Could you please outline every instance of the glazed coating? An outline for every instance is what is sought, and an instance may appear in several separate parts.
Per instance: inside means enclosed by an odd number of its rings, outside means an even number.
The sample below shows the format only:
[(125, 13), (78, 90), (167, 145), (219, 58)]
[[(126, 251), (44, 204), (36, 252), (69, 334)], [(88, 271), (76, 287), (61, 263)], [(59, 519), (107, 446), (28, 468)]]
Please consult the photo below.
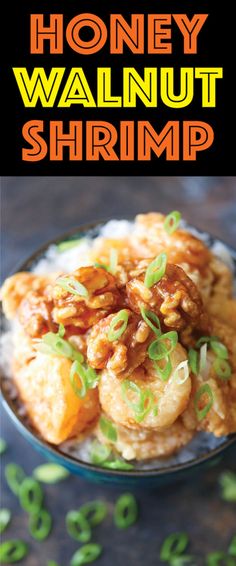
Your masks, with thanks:
[(29, 292), (35, 292), (36, 296), (43, 295), (45, 291), (45, 288), (52, 284), (58, 275), (57, 273), (48, 274), (47, 276), (38, 275), (28, 272), (19, 272), (6, 279), (1, 289), (1, 298), (5, 315), (10, 320), (14, 319), (18, 314), (18, 310), (23, 300)]

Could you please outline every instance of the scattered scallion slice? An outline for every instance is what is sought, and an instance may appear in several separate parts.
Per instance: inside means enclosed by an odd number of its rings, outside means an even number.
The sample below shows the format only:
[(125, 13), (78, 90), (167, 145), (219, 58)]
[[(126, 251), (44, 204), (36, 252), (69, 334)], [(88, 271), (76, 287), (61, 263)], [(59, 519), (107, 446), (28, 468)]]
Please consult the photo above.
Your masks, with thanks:
[(206, 566), (218, 566), (224, 561), (225, 566), (235, 566), (235, 559), (229, 556), (224, 552), (219, 551), (215, 551), (215, 552), (208, 553), (206, 557)]
[(58, 563), (53, 560), (49, 560), (47, 563), (47, 566), (59, 566)]
[(6, 465), (5, 470), (5, 477), (8, 485), (11, 490), (14, 494), (18, 496), (19, 494), (20, 487), (25, 478), (25, 473), (23, 469), (18, 465), (11, 463), (10, 463)]
[(56, 285), (60, 286), (63, 289), (74, 295), (85, 297), (88, 297), (88, 291), (85, 286), (78, 281), (72, 277), (66, 277), (62, 278), (62, 277), (56, 280)]
[(170, 235), (171, 235), (175, 232), (179, 225), (181, 218), (181, 213), (178, 211), (173, 211), (167, 215), (164, 222), (164, 228), (166, 232)]
[(114, 521), (116, 526), (120, 529), (125, 529), (137, 522), (138, 516), (138, 507), (137, 502), (134, 496), (130, 493), (125, 493), (120, 496), (116, 502), (114, 512)]
[(7, 444), (5, 440), (2, 438), (0, 438), (0, 455), (1, 455), (5, 453), (7, 448)]
[(91, 543), (84, 545), (78, 550), (75, 553), (72, 557), (70, 562), (70, 566), (82, 566), (82, 565), (94, 562), (102, 553), (102, 547), (100, 544), (94, 543)]
[(161, 328), (160, 321), (157, 315), (153, 312), (148, 310), (144, 307), (142, 306), (140, 310), (141, 310), (141, 314), (143, 318), (146, 323), (158, 337), (161, 333)]
[(228, 553), (232, 556), (235, 556), (236, 558), (236, 534), (231, 541), (228, 549)]
[[(154, 397), (152, 392), (148, 389), (142, 389), (135, 383), (127, 379), (122, 382), (121, 388), (122, 396), (126, 404), (132, 409), (134, 413), (134, 417), (137, 422), (141, 422), (150, 412), (153, 408), (154, 402)], [(137, 396), (137, 400), (136, 402), (129, 400), (128, 394), (131, 390)]]
[(221, 489), (221, 495), (222, 499), (228, 502), (236, 502), (236, 473), (235, 473), (231, 471), (226, 471), (221, 474), (219, 478), (219, 482)]
[(123, 309), (114, 317), (110, 325), (110, 327), (108, 333), (108, 340), (111, 342), (119, 339), (121, 335), (125, 332), (128, 323), (129, 315), (128, 311), (125, 309)]
[(90, 456), (92, 464), (99, 465), (100, 465), (108, 459), (111, 453), (111, 449), (105, 445), (104, 445), (100, 443), (96, 440), (94, 440), (91, 446)]
[(198, 353), (196, 350), (192, 349), (190, 349), (188, 353), (188, 359), (190, 368), (193, 374), (194, 373), (196, 376), (199, 372), (199, 366), (198, 357)]
[(203, 336), (196, 342), (195, 346), (198, 350), (203, 344), (207, 343), (205, 344), (211, 343), (211, 341), (218, 341), (218, 338), (214, 336)]
[(116, 275), (115, 274), (117, 270), (118, 262), (118, 254), (116, 249), (112, 248), (110, 252), (110, 260), (108, 268), (108, 270), (112, 275)]
[(82, 363), (84, 359), (83, 355), (79, 352), (71, 345), (69, 341), (65, 340), (62, 336), (62, 332), (64, 333), (63, 329), (65, 328), (60, 324), (58, 333), (49, 332), (44, 335), (41, 340), (37, 346), (38, 350), (48, 355), (53, 355), (65, 357), (73, 361), (76, 360), (81, 363)]
[(95, 527), (103, 521), (107, 515), (107, 505), (102, 501), (97, 500), (86, 503), (80, 507), (79, 511), (83, 514), (89, 523), (91, 527)]
[(83, 398), (86, 396), (88, 390), (96, 387), (98, 383), (99, 378), (95, 370), (86, 364), (82, 364), (77, 360), (73, 362), (70, 371), (70, 382), (75, 393), (78, 397)]
[(23, 559), (28, 553), (28, 548), (27, 544), (23, 541), (18, 539), (11, 539), (13, 540), (8, 540), (0, 544), (0, 563), (7, 564), (11, 564), (19, 561)]
[(20, 503), (22, 508), (29, 513), (36, 513), (40, 511), (42, 507), (43, 501), (43, 492), (41, 486), (38, 481), (30, 477), (26, 477), (20, 486), (19, 493), (19, 497)]
[(199, 372), (202, 373), (206, 367), (207, 361), (207, 343), (205, 343), (200, 347), (199, 364)]
[(100, 264), (102, 263), (95, 262), (94, 265), (94, 267), (99, 268), (101, 268), (107, 271), (109, 271), (109, 266), (105, 264)]
[[(183, 360), (185, 361), (180, 362), (176, 368), (174, 373), (173, 378), (179, 385), (181, 385), (185, 383), (189, 377), (189, 371), (188, 360)], [(180, 372), (184, 373), (183, 374), (181, 378)]]
[(156, 259), (151, 262), (147, 268), (144, 280), (144, 285), (148, 288), (150, 288), (155, 284), (160, 281), (160, 279), (164, 276), (166, 268), (167, 260), (167, 254), (165, 253), (161, 253), (160, 255), (156, 257)]
[(129, 462), (125, 461), (121, 459), (116, 458), (116, 459), (104, 461), (101, 465), (104, 468), (115, 470), (128, 471), (134, 469), (134, 465)]
[(84, 515), (80, 510), (72, 510), (67, 513), (66, 518), (66, 525), (68, 534), (75, 540), (79, 541), (84, 543), (90, 541), (91, 537), (91, 529), (90, 525), (88, 521)]
[(45, 509), (41, 509), (36, 513), (30, 513), (29, 520), (29, 531), (32, 537), (38, 541), (42, 541), (46, 539), (49, 535), (52, 527), (52, 518), (49, 512)]
[(33, 472), (33, 477), (34, 475), (35, 479), (41, 482), (49, 484), (53, 484), (65, 479), (66, 478), (70, 475), (68, 470), (62, 466), (58, 464), (54, 463), (45, 463), (35, 468)]
[(102, 432), (104, 436), (108, 438), (111, 442), (116, 442), (117, 438), (117, 433), (116, 428), (112, 422), (110, 420), (103, 416), (101, 416), (99, 420), (99, 425)]
[[(214, 399), (213, 393), (211, 387), (206, 383), (199, 388), (195, 395), (194, 402), (194, 406), (196, 414), (198, 421), (200, 421), (204, 419), (212, 407)], [(202, 398), (202, 397), (206, 395), (207, 395), (209, 400), (207, 404), (201, 409), (199, 409), (199, 402)]]
[(219, 341), (216, 341), (212, 339), (210, 343), (211, 347), (211, 348), (217, 356), (218, 358), (223, 359), (228, 359), (228, 350), (224, 344)]
[(57, 245), (57, 249), (59, 252), (63, 252), (78, 246), (79, 245), (80, 245), (83, 239), (84, 238), (77, 238), (79, 239), (75, 239), (63, 241), (58, 244)]
[(182, 555), (186, 548), (188, 544), (188, 535), (184, 532), (176, 532), (178, 533), (173, 533), (166, 537), (162, 544), (160, 552), (160, 560), (168, 562), (175, 557)]
[(153, 366), (156, 372), (158, 377), (163, 381), (167, 381), (169, 378), (171, 374), (172, 368), (171, 359), (170, 361), (170, 356), (165, 356), (162, 358), (162, 362), (164, 359), (165, 363), (164, 368), (161, 368), (158, 362), (154, 360), (153, 361)]
[(189, 555), (182, 555), (180, 556), (174, 556), (174, 557), (170, 559), (169, 564), (171, 566), (185, 566), (185, 564), (190, 564), (190, 566), (197, 566), (196, 562), (194, 562), (194, 557)]
[(0, 534), (2, 534), (7, 528), (10, 522), (11, 518), (11, 512), (10, 510), (6, 508), (2, 508), (1, 510), (0, 508)]
[[(163, 334), (150, 344), (149, 348), (148, 349), (149, 358), (153, 360), (160, 360), (165, 357), (170, 355), (176, 346), (178, 341), (178, 333), (175, 331), (170, 331), (164, 334)], [(165, 342), (168, 341), (170, 345), (166, 346)]]
[(227, 381), (231, 376), (232, 371), (230, 366), (227, 360), (225, 359), (217, 358), (214, 360), (213, 367), (216, 373), (219, 378), (225, 381)]

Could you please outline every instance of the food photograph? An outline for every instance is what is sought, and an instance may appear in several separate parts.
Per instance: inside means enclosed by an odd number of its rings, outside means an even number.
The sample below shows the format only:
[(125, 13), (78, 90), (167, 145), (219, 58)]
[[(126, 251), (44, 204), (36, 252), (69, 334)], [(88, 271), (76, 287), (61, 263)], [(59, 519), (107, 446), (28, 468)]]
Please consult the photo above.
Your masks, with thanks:
[(0, 563), (30, 566), (78, 566), (91, 563), (100, 566), (151, 566), (164, 564), (174, 566), (236, 566), (236, 177), (3, 177), (1, 191), (2, 212), (1, 311), (1, 436), (0, 440), (2, 489), (0, 515)]

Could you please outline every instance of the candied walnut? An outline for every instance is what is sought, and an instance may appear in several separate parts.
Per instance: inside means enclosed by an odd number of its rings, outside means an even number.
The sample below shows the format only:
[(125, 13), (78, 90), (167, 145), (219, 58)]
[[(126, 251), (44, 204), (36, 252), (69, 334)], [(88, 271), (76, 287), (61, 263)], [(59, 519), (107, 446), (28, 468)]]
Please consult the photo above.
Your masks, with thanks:
[(88, 348), (87, 350), (88, 362), (93, 368), (100, 369), (106, 368), (120, 377), (124, 375), (128, 376), (137, 367), (142, 364), (146, 357), (149, 341), (150, 330), (144, 321), (127, 309), (126, 311), (129, 317), (127, 327), (118, 340), (109, 341), (108, 335), (112, 322), (118, 313), (109, 315), (94, 326), (88, 338)]
[(184, 262), (204, 272), (207, 267), (212, 255), (203, 242), (188, 232), (177, 229), (171, 236), (165, 231), (164, 226), (165, 216), (157, 213), (151, 213), (147, 214), (142, 214), (137, 216), (135, 222), (135, 228), (131, 238), (131, 243), (133, 247), (142, 258), (149, 257), (154, 257), (165, 250), (171, 263), (180, 264)]
[(144, 274), (129, 281), (126, 287), (127, 290), (128, 304), (135, 312), (140, 312), (140, 307), (144, 306), (155, 312), (159, 317), (166, 328), (176, 330), (180, 332), (181, 339), (185, 345), (191, 343), (191, 334), (194, 329), (199, 333), (208, 332), (208, 318), (203, 306), (202, 300), (196, 286), (180, 267), (172, 264), (167, 264), (165, 273), (161, 280), (154, 285), (149, 289), (144, 284)]
[(39, 338), (43, 334), (49, 331), (55, 332), (58, 326), (52, 321), (52, 316), (53, 302), (44, 293), (44, 296), (41, 292), (33, 291), (27, 294), (25, 299), (23, 299), (19, 308), (18, 317), (19, 315), (19, 320), (23, 327), (26, 333), (30, 336), (34, 338)]
[(48, 285), (52, 284), (58, 275), (58, 273), (54, 273), (43, 276), (35, 274), (28, 272), (19, 272), (10, 277), (6, 279), (2, 287), (1, 292), (1, 298), (2, 300), (4, 313), (8, 319), (12, 319), (16, 316), (22, 301), (26, 296), (28, 292), (32, 291), (43, 294), (45, 289)]
[(85, 329), (89, 328), (110, 312), (118, 307), (121, 302), (121, 296), (117, 288), (115, 278), (104, 269), (90, 266), (88, 267), (82, 267), (70, 274), (63, 276), (63, 279), (72, 279), (82, 284), (86, 289), (88, 293), (87, 297), (78, 294), (74, 294), (64, 289), (56, 283), (53, 289), (52, 297), (54, 302), (53, 317), (56, 323), (62, 323), (66, 326), (71, 325)]

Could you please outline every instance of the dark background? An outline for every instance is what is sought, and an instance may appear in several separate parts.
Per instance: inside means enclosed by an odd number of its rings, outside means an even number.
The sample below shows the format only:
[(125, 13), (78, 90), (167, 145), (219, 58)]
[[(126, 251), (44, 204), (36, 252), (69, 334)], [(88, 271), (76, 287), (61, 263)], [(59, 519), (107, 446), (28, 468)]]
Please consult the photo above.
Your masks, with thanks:
[[(110, 217), (133, 215), (138, 212), (157, 210), (165, 212), (175, 209), (181, 210), (185, 218), (198, 227), (209, 231), (235, 246), (236, 238), (236, 178), (212, 177), (171, 177), (128, 178), (88, 177), (43, 177), (25, 178), (9, 177), (2, 180), (2, 230), (3, 250), (2, 273), (4, 277), (41, 244), (64, 231), (85, 222)], [(190, 477), (188, 482), (159, 489), (135, 492), (140, 504), (140, 520), (136, 525), (124, 532), (116, 530), (112, 523), (111, 515), (95, 532), (94, 540), (104, 545), (104, 553), (97, 566), (160, 566), (159, 551), (163, 539), (171, 532), (183, 530), (189, 534), (191, 542), (189, 553), (197, 556), (195, 562), (196, 566), (203, 566), (206, 553), (216, 550), (226, 550), (230, 540), (235, 532), (236, 519), (235, 504), (221, 501), (217, 481), (220, 471), (227, 469), (236, 470), (235, 449), (231, 449), (216, 467), (208, 470), (196, 481)], [(47, 542), (39, 543), (31, 539), (27, 531), (27, 516), (20, 508), (17, 500), (3, 481), (2, 506), (10, 508), (13, 513), (13, 520), (4, 538), (23, 538), (30, 543), (30, 553), (23, 566), (46, 566), (49, 559), (56, 559), (60, 566), (68, 566), (70, 557), (79, 546), (69, 538), (65, 530), (64, 517), (69, 509), (76, 508), (86, 501), (101, 498), (107, 501), (111, 513), (116, 497), (125, 490), (114, 486), (90, 484), (77, 477), (72, 476), (63, 483), (45, 488), (46, 494), (46, 503), (54, 518), (54, 529)], [(1, 434), (8, 442), (8, 451), (2, 458), (3, 466), (10, 461), (21, 464), (29, 474), (42, 459), (19, 434), (4, 413)]]
[[(38, 0), (26, 0), (15, 4), (13, 13), (10, 1), (4, 4), (6, 14), (5, 19), (8, 33), (6, 42), (3, 47), (4, 61), (2, 76), (3, 113), (2, 120), (2, 174), (7, 175), (91, 175), (192, 175), (235, 175), (234, 145), (232, 139), (235, 118), (233, 81), (234, 77), (231, 56), (234, 49), (234, 19), (228, 7), (214, 0), (183, 0), (179, 2), (168, 0), (158, 2), (137, 0), (133, 2), (126, 0), (120, 0), (118, 4), (104, 2), (96, 3), (92, 0), (81, 1), (68, 0), (48, 0), (46, 4)], [(198, 153), (197, 161), (188, 162), (166, 161), (164, 153), (158, 160), (154, 155), (152, 161), (142, 162), (85, 162), (68, 161), (67, 148), (63, 161), (49, 161), (48, 157), (41, 161), (32, 163), (21, 161), (21, 148), (28, 145), (22, 138), (21, 130), (24, 123), (32, 119), (45, 120), (46, 132), (49, 120), (64, 120), (66, 132), (69, 120), (104, 120), (112, 123), (117, 127), (120, 120), (149, 120), (159, 133), (168, 120), (198, 120), (209, 122), (215, 132), (215, 140), (209, 149)], [(26, 67), (30, 75), (34, 67), (44, 67), (48, 74), (52, 66), (67, 67), (66, 78), (71, 67), (82, 67), (96, 99), (96, 67), (112, 67), (112, 94), (122, 94), (122, 67), (135, 67), (142, 77), (144, 67), (174, 67), (176, 94), (179, 87), (178, 70), (182, 67), (224, 67), (223, 78), (216, 81), (217, 104), (216, 108), (201, 108), (201, 80), (195, 80), (195, 95), (192, 103), (185, 108), (177, 110), (164, 106), (159, 95), (158, 108), (147, 108), (139, 101), (136, 108), (85, 108), (81, 105), (73, 105), (69, 108), (41, 108), (40, 103), (34, 108), (25, 108), (11, 67)], [(196, 13), (210, 14), (198, 36), (198, 53), (193, 55), (183, 54), (183, 40), (181, 34), (173, 20), (171, 26), (173, 42), (173, 52), (169, 55), (135, 55), (126, 47), (123, 55), (109, 55), (109, 13), (120, 13), (129, 21), (130, 13), (185, 13), (190, 18)], [(60, 55), (49, 55), (46, 47), (46, 53), (42, 55), (30, 55), (30, 13), (44, 13), (47, 19), (49, 13), (64, 13), (65, 29), (72, 17), (85, 12), (95, 13), (104, 20), (108, 28), (108, 41), (102, 50), (95, 54), (88, 56), (81, 55), (72, 50), (65, 41), (64, 53)]]

